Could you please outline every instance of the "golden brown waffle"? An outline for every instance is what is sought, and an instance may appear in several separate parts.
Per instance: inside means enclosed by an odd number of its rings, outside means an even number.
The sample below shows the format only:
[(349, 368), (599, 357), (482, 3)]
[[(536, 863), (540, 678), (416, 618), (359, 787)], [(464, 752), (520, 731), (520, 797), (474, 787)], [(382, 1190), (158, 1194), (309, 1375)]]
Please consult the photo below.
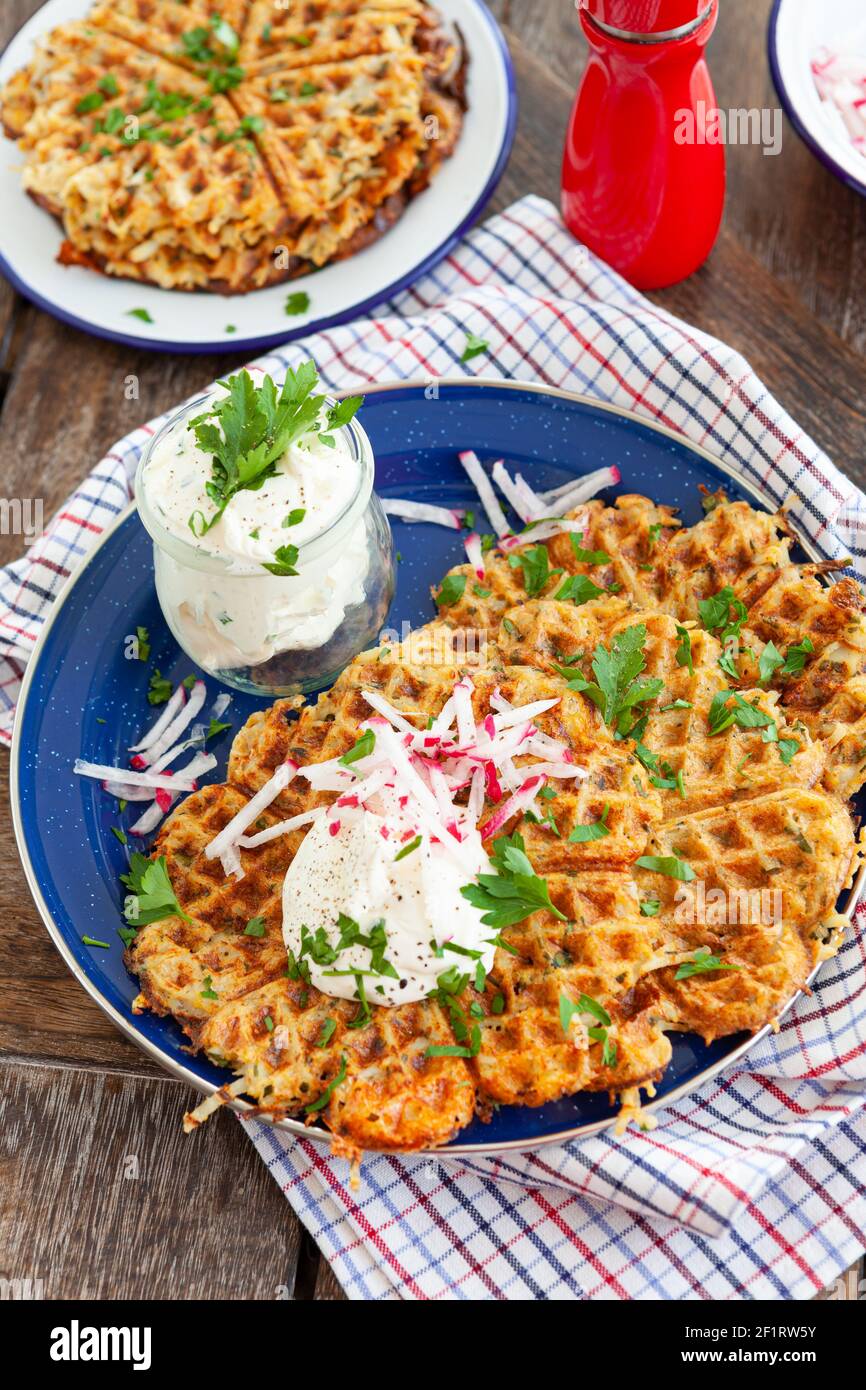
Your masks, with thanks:
[(353, 254), (386, 232), (456, 146), (462, 123), (466, 58), (457, 32), (447, 34), (434, 10), (413, 0), (354, 5), (253, 3), (249, 0), (189, 0), (98, 0), (86, 18), (60, 26), (38, 41), (34, 57), (0, 91), (0, 120), (25, 153), (23, 185), (36, 201), (61, 220), (66, 234), (59, 260), (169, 288), (237, 293), (271, 284)]
[[(567, 536), (546, 543), (552, 568), (589, 575), (602, 593), (584, 603), (553, 599), (560, 575), (528, 598), (522, 571), (496, 552), (487, 556), (486, 594), (473, 595), (470, 571), (463, 595), (410, 638), (362, 653), (313, 705), (290, 699), (252, 716), (234, 739), (227, 786), (196, 792), (173, 813), (156, 841), (190, 924), (175, 917), (141, 929), (127, 957), (143, 984), (140, 1005), (171, 1013), (212, 1060), (231, 1068), (262, 1114), (323, 1120), (346, 1154), (369, 1148), (416, 1149), (443, 1143), (495, 1103), (538, 1105), (583, 1089), (625, 1092), (660, 1079), (671, 1056), (667, 1030), (693, 1031), (708, 1039), (758, 1029), (775, 1017), (839, 941), (837, 897), (851, 883), (860, 855), (846, 798), (866, 774), (866, 648), (860, 593), (850, 580), (826, 589), (815, 566), (793, 567), (776, 521), (722, 501), (689, 533), (645, 499), (627, 498), (614, 510), (590, 503), (586, 548), (617, 550), (616, 563), (579, 561)], [(453, 1001), (373, 1009), (371, 1021), (354, 1029), (359, 1005), (325, 997), (287, 969), (281, 934), (280, 884), (304, 830), (241, 854), (245, 877), (237, 883), (201, 855), (205, 844), (288, 757), (304, 765), (344, 754), (371, 711), (362, 691), (375, 690), (419, 729), (437, 715), (465, 674), (473, 680), (473, 715), (480, 722), (501, 697), (518, 707), (545, 698), (559, 702), (534, 720), (587, 774), (580, 779), (549, 779), (548, 797), (495, 832), (519, 835), (555, 909), (503, 929), (492, 972), (479, 992), (470, 966)], [(641, 681), (654, 681), (652, 698), (633, 707), (623, 727), (606, 718), (580, 685), (595, 678), (594, 663), (636, 626), (643, 632)], [(728, 583), (747, 606), (733, 656), (701, 625), (697, 602)], [(332, 799), (298, 777), (261, 817), (260, 826)], [(812, 643), (799, 672), (772, 670), (760, 687), (762, 647), (773, 640), (782, 656), (806, 636)], [(430, 1044), (452, 1045), (454, 1017), (480, 1029), (477, 1056), (427, 1057)], [(737, 692), (744, 718), (714, 733), (710, 721)], [(571, 841), (574, 830), (601, 822), (608, 834)], [(265, 920), (263, 936), (248, 938), (244, 924), (255, 915)], [(513, 760), (518, 773), (535, 761), (523, 753)], [(467, 651), (466, 637), (487, 638)], [(488, 800), (481, 829), (495, 811)]]

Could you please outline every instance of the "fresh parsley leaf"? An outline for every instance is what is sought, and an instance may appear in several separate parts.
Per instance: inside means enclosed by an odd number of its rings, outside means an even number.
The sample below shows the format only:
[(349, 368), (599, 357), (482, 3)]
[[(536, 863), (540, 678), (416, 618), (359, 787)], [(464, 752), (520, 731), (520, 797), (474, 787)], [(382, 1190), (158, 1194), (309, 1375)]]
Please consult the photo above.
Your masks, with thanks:
[(687, 979), (697, 974), (721, 970), (740, 970), (740, 966), (727, 964), (723, 964), (719, 956), (712, 954), (709, 947), (701, 947), (696, 950), (691, 961), (681, 963), (675, 974), (675, 980), (682, 980)]
[[(762, 728), (775, 725), (774, 719), (756, 706), (746, 701), (740, 694), (728, 690), (718, 692), (713, 698), (708, 717), (710, 736), (715, 736), (736, 724), (740, 727), (749, 729)], [(730, 704), (732, 698), (734, 703)]]
[(605, 1009), (595, 1000), (585, 994), (581, 994), (576, 1002), (572, 1000), (562, 992), (559, 999), (559, 1015), (563, 1033), (568, 1034), (572, 1020), (576, 1015), (587, 1014), (596, 1019), (605, 1028), (611, 1025), (611, 1018)]
[(367, 729), (339, 761), (344, 766), (349, 766), (372, 753), (375, 746), (375, 732), (371, 729)]
[(748, 616), (747, 610), (742, 601), (735, 596), (733, 589), (726, 585), (718, 594), (707, 599), (699, 601), (698, 606), (700, 619), (705, 629), (711, 632), (721, 629), (720, 641), (724, 645), (731, 637), (739, 637), (741, 629)]
[(147, 697), (150, 704), (155, 706), (167, 702), (172, 692), (171, 682), (161, 676), (159, 669), (155, 669), (150, 677)]
[(148, 628), (141, 626), (137, 626), (136, 631), (136, 641), (137, 659), (143, 662), (147, 662), (149, 658), (151, 649), (149, 639)]
[(271, 573), (281, 577), (297, 576), (298, 572), (295, 568), (299, 554), (298, 547), (294, 545), (278, 546), (274, 553), (274, 558), (272, 562), (263, 562), (263, 567)]
[(473, 333), (467, 333), (466, 338), (466, 344), (460, 358), (461, 362), (465, 363), (477, 356), (490, 351), (489, 343)]
[(438, 592), (433, 598), (438, 607), (450, 606), (456, 603), (462, 598), (465, 591), (467, 579), (466, 574), (447, 574)]
[(785, 660), (771, 640), (765, 646), (759, 658), (759, 684), (763, 686), (767, 684), (776, 670), (785, 665)]
[(579, 675), (568, 681), (570, 688), (584, 692), (600, 710), (606, 724), (624, 734), (629, 710), (654, 698), (662, 691), (664, 682), (657, 678), (646, 681), (637, 679), (647, 663), (644, 648), (646, 637), (646, 625), (639, 624), (615, 634), (609, 650), (599, 643), (595, 649), (592, 666), (597, 681), (591, 683)]
[(281, 524), (284, 529), (299, 524), (304, 518), (306, 514), (306, 508), (295, 508), (284, 518)]
[(329, 1017), (323, 1021), (321, 1033), (315, 1044), (316, 1048), (325, 1048), (335, 1033), (337, 1028), (336, 1020)]
[(422, 836), (419, 834), (402, 848), (394, 857), (394, 862), (397, 862), (405, 858), (419, 848), (422, 842)]
[(605, 804), (600, 820), (590, 823), (577, 825), (568, 836), (569, 843), (586, 843), (602, 839), (610, 834), (610, 830), (607, 824), (607, 819), (610, 808), (609, 804)]
[(136, 851), (131, 855), (128, 873), (120, 876), (129, 891), (124, 907), (126, 921), (138, 927), (176, 915), (189, 923), (192, 919), (182, 910), (171, 884), (165, 856), (161, 856), (155, 861)]
[(83, 944), (92, 947), (96, 947), (104, 949), (110, 949), (109, 943), (93, 938), (88, 935), (83, 935), (81, 938)]
[(694, 676), (694, 669), (691, 644), (691, 636), (690, 631), (677, 623), (676, 628), (676, 634), (679, 640), (675, 655), (677, 665), (687, 667), (690, 675)]
[(522, 569), (525, 589), (528, 597), (534, 597), (544, 589), (552, 577), (562, 571), (550, 569), (548, 551), (544, 545), (539, 544), (508, 556), (509, 567)]
[(213, 716), (211, 716), (208, 729), (204, 738), (209, 739), (216, 736), (232, 727), (231, 723), (217, 721)]
[(605, 591), (598, 586), (586, 575), (575, 575), (567, 577), (554, 595), (554, 599), (563, 602), (572, 601), (577, 607), (600, 596)]
[(329, 1102), (336, 1087), (344, 1081), (347, 1073), (347, 1061), (345, 1055), (341, 1055), (339, 1069), (318, 1099), (305, 1107), (306, 1113), (310, 1114), (315, 1113), (325, 1108)]
[(111, 832), (123, 846), (126, 846), (128, 842), (125, 832), (120, 828), (116, 826), (111, 826), (110, 828)]
[(733, 647), (718, 658), (717, 664), (722, 671), (728, 678), (736, 681), (740, 681), (740, 674), (737, 666), (735, 653)]
[(658, 914), (661, 904), (659, 899), (645, 899), (640, 902), (640, 910), (642, 916), (649, 917), (654, 917)]
[(155, 323), (149, 311), (145, 308), (134, 308), (127, 311), (127, 316), (132, 316), (137, 318), (143, 322), (150, 324)]
[(307, 312), (310, 306), (310, 297), (308, 293), (301, 291), (296, 291), (288, 295), (285, 304), (284, 309), (287, 316), (297, 316)]
[(814, 650), (814, 646), (810, 638), (806, 637), (799, 643), (788, 646), (784, 662), (781, 668), (781, 675), (790, 675), (799, 674), (805, 667), (807, 655), (811, 654)]
[(583, 532), (570, 533), (569, 538), (574, 555), (575, 561), (592, 565), (604, 565), (612, 562), (612, 557), (602, 550), (590, 551), (582, 548)]
[(518, 833), (511, 837), (503, 836), (494, 841), (491, 859), (497, 872), (493, 874), (479, 874), (476, 883), (461, 887), (461, 893), (469, 902), (483, 913), (482, 922), (498, 930), (524, 920), (534, 912), (545, 909), (561, 920), (565, 920), (564, 915), (551, 903), (547, 882), (536, 874), (526, 854), (524, 841)]
[(249, 920), (244, 930), (244, 935), (255, 938), (260, 938), (264, 937), (266, 930), (266, 924), (264, 919), (258, 915)]
[(654, 872), (658, 873), (682, 882), (689, 882), (695, 879), (696, 874), (689, 864), (675, 856), (665, 856), (643, 855), (636, 860), (636, 866)]

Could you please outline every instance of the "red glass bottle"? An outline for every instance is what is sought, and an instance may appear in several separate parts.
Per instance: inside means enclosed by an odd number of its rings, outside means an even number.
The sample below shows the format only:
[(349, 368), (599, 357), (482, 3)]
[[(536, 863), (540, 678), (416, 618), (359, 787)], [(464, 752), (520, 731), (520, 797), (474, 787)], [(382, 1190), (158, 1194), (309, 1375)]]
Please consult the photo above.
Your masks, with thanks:
[(725, 155), (714, 113), (717, 102), (703, 52), (717, 21), (718, 0), (576, 0), (581, 23), (590, 45), (590, 56), (569, 120), (562, 167), (562, 209), (564, 220), (575, 236), (640, 289), (663, 288), (689, 276), (702, 264), (714, 244), (722, 218), (725, 190)]

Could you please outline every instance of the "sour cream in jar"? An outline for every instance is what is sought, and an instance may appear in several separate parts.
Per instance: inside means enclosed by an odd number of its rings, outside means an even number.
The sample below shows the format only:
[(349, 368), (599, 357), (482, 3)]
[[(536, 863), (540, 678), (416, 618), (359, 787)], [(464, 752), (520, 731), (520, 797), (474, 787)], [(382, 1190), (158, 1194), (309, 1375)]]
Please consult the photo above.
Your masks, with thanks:
[[(301, 434), (291, 440), (254, 487), (237, 487), (225, 501), (221, 456), (214, 453), (214, 435), (202, 431), (200, 423), (228, 394), (223, 385), (181, 409), (156, 435), (142, 457), (135, 483), (140, 516), (153, 541), (157, 591), (166, 621), (182, 648), (200, 667), (239, 689), (269, 695), (296, 693), (327, 683), (361, 650), (375, 641), (394, 592), (390, 529), (373, 489), (373, 457), (368, 438), (355, 419), (333, 428), (327, 420), (333, 402), (322, 399), (321, 411)], [(225, 417), (210, 416), (205, 424), (216, 429)]]

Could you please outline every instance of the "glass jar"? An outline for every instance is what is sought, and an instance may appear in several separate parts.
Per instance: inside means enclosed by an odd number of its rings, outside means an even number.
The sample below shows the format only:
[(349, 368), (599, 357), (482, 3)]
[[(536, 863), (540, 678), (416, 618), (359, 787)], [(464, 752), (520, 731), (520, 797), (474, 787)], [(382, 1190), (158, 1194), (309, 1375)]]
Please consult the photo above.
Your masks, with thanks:
[(357, 466), (357, 488), (338, 516), (299, 546), (294, 575), (273, 575), (260, 562), (241, 561), (208, 551), (199, 538), (182, 539), (166, 528), (148, 493), (147, 464), (169, 435), (181, 431), (214, 400), (216, 391), (185, 404), (148, 443), (137, 466), (135, 489), (139, 515), (153, 542), (156, 590), (166, 622), (181, 648), (197, 665), (230, 686), (252, 694), (273, 697), (303, 693), (329, 685), (358, 652), (375, 643), (393, 597), (395, 581), (390, 527), (374, 489), (374, 458), (368, 437), (356, 420), (336, 430)]

